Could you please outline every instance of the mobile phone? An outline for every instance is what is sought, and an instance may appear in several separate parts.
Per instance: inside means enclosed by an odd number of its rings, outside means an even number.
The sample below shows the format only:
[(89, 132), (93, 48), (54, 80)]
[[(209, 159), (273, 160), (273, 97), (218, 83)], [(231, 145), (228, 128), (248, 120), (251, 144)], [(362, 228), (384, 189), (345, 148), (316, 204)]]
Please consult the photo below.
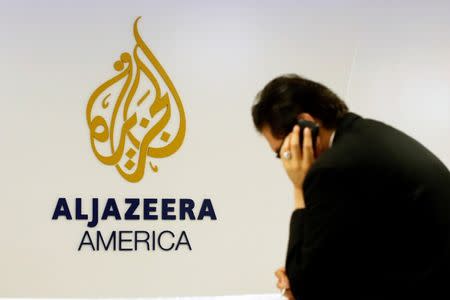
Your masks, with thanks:
[(306, 127), (310, 128), (311, 132), (313, 147), (314, 153), (316, 153), (316, 143), (319, 131), (319, 126), (315, 123), (310, 121), (299, 119), (301, 120), (297, 120), (297, 123), (300, 127), (300, 133), (299, 140), (301, 149), (303, 149), (303, 132), (305, 127)]

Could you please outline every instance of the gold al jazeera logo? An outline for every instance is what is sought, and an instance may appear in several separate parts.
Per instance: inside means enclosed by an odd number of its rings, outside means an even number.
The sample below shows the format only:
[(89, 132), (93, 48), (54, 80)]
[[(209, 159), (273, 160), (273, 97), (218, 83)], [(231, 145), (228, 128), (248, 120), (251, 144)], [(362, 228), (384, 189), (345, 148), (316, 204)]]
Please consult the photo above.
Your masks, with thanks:
[(91, 95), (86, 108), (86, 115), (90, 133), (90, 139), (92, 150), (99, 161), (106, 165), (114, 166), (122, 177), (130, 182), (139, 182), (143, 177), (147, 166), (154, 172), (158, 172), (158, 167), (153, 160), (167, 157), (175, 153), (181, 146), (185, 137), (186, 125), (185, 113), (179, 96), (172, 82), (162, 66), (143, 40), (138, 30), (139, 17), (134, 21), (133, 33), (136, 44), (131, 54), (127, 52), (122, 53), (119, 60), (114, 63), (114, 69), (119, 73), (100, 85)]

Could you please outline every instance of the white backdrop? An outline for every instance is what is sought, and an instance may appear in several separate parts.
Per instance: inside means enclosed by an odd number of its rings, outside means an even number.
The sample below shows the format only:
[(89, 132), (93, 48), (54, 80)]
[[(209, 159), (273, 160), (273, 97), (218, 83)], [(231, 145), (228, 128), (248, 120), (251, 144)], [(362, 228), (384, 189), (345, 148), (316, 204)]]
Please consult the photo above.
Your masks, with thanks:
[[(0, 296), (47, 297), (137, 297), (259, 294), (276, 292), (273, 271), (284, 263), (289, 217), (293, 207), (290, 185), (280, 165), (262, 138), (254, 130), (249, 109), (256, 94), (269, 80), (283, 73), (296, 73), (324, 83), (344, 98), (353, 112), (387, 122), (413, 136), (434, 152), (446, 165), (450, 167), (450, 4), (445, 2), (393, 1), (385, 2), (359, 1), (15, 1), (1, 1), (0, 5), (1, 109), (0, 128), (1, 146), (0, 255)], [(92, 153), (84, 110), (89, 96), (100, 83), (114, 74), (112, 64), (122, 52), (131, 50), (134, 45), (131, 29), (136, 16), (141, 16), (140, 33), (174, 82), (186, 110), (187, 130), (185, 142), (176, 154), (158, 163), (160, 170), (157, 174), (148, 172), (141, 182), (133, 184), (123, 180), (113, 168), (100, 164)], [(91, 198), (123, 197), (187, 197), (198, 201), (211, 197), (218, 218), (217, 222), (105, 222), (99, 226), (101, 230), (128, 229), (158, 229), (187, 230), (193, 251), (167, 252), (76, 252), (82, 233), (86, 228), (83, 222), (55, 222), (50, 219), (58, 196)]]

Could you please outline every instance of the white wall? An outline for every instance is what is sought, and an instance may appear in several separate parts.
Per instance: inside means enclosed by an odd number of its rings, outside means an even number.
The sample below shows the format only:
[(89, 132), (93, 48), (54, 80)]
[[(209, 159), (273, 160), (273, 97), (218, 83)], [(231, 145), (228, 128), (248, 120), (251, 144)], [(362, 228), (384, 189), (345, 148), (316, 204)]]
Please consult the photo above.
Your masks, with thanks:
[[(354, 112), (387, 122), (418, 139), (450, 166), (450, 5), (444, 2), (420, 4), (416, 1), (401, 2), (345, 1), (329, 1), (0, 1), (1, 112), (0, 125), (1, 148), (0, 163), (1, 201), (0, 296), (70, 296), (74, 297), (177, 296), (271, 293), (276, 292), (273, 271), (284, 263), (289, 218), (293, 205), (290, 185), (280, 165), (262, 138), (256, 134), (251, 121), (250, 108), (256, 93), (271, 79), (279, 74), (295, 72), (326, 84), (343, 97)], [(160, 171), (157, 175), (148, 172), (141, 182), (133, 185), (122, 179), (113, 168), (100, 164), (92, 154), (85, 117), (85, 108), (89, 96), (98, 85), (113, 74), (112, 64), (121, 52), (131, 50), (134, 44), (131, 32), (132, 21), (141, 15), (141, 34), (171, 77), (182, 99), (187, 115), (187, 137), (180, 151), (159, 163)], [(173, 197), (212, 198), (218, 217), (218, 222), (189, 223), (107, 222), (101, 225), (102, 230), (167, 228), (188, 231), (194, 250), (190, 252), (93, 253), (75, 251), (86, 225), (79, 222), (54, 222), (50, 220), (57, 198), (62, 195), (69, 197)]]

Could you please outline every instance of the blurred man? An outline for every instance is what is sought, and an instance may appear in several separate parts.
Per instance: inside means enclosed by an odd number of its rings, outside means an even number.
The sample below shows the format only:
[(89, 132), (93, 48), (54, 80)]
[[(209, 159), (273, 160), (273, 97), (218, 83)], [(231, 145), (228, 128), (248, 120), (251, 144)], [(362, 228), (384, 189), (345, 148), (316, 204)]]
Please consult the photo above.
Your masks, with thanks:
[[(364, 118), (348, 111), (346, 104), (324, 85), (294, 75), (277, 77), (267, 84), (259, 94), (252, 108), (252, 114), (255, 127), (266, 139), (270, 147), (281, 159), (288, 176), (293, 185), (295, 208), (291, 216), (289, 239), (285, 268), (277, 269), (278, 286), (291, 299), (450, 299), (450, 245), (450, 172), (443, 163), (420, 143), (398, 130), (378, 121)], [(311, 128), (301, 129), (297, 124), (299, 120), (309, 121), (319, 127), (318, 138), (313, 141)], [(303, 145), (299, 136), (302, 129)]]

